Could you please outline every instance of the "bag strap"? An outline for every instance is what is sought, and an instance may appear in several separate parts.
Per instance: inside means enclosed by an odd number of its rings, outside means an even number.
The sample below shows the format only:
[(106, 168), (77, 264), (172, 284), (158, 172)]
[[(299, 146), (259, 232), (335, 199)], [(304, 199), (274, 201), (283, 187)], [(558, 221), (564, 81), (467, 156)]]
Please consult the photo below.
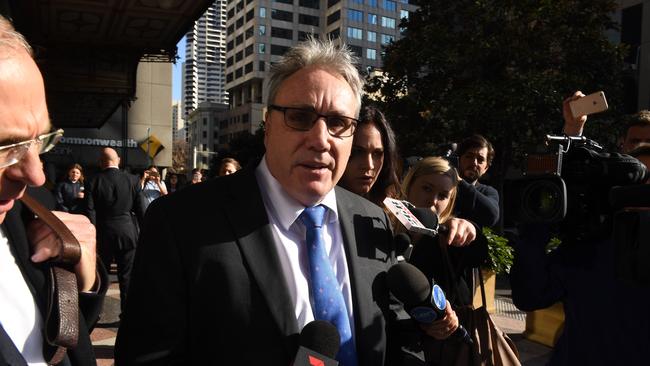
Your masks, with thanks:
[(49, 365), (55, 365), (61, 362), (66, 354), (66, 348), (74, 348), (77, 344), (79, 333), (79, 314), (78, 289), (75, 275), (72, 268), (81, 259), (81, 248), (78, 241), (64, 223), (50, 211), (29, 195), (24, 194), (21, 200), (25, 206), (55, 232), (62, 246), (59, 256), (51, 260), (49, 272), (48, 300), (46, 321), (46, 339), (49, 345), (58, 347), (48, 362)]

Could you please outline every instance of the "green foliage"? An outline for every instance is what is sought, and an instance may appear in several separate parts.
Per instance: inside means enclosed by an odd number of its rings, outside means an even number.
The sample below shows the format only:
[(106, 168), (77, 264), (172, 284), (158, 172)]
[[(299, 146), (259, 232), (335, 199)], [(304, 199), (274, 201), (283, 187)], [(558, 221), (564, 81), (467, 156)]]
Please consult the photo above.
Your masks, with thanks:
[(489, 227), (484, 227), (482, 231), (487, 240), (488, 246), (488, 259), (484, 267), (493, 271), (498, 274), (501, 273), (509, 273), (511, 267), (513, 262), (513, 248), (508, 243), (507, 239), (494, 233)]
[(404, 156), (428, 154), (432, 145), (459, 140), (473, 133), (484, 134), (496, 146), (498, 167), (491, 169), (495, 176), (503, 176), (507, 166), (535, 146), (540, 146), (546, 133), (560, 133), (562, 124), (561, 103), (564, 98), (579, 89), (586, 93), (605, 90), (611, 111), (589, 118), (585, 134), (606, 145), (615, 143), (616, 134), (612, 132), (612, 121), (620, 118), (618, 107), (622, 105), (622, 77), (624, 48), (611, 44), (606, 34), (617, 27), (610, 16), (617, 5), (611, 0), (422, 0), (415, 2), (421, 7), (403, 23), (404, 38), (387, 46), (382, 75), (371, 79), (367, 88), (369, 92), (381, 92), (379, 101), (396, 130), (401, 151)]
[(549, 253), (553, 251), (558, 248), (562, 241), (557, 237), (552, 237), (554, 238), (551, 238), (545, 249), (546, 253)]

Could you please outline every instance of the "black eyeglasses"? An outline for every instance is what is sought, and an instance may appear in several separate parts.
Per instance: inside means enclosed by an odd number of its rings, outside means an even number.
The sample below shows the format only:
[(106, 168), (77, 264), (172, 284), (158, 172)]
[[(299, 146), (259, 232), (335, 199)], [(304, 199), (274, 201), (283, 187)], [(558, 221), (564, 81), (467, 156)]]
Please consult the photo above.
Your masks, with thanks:
[(45, 134), (41, 135), (34, 139), (4, 146), (0, 146), (0, 168), (4, 168), (15, 164), (21, 160), (29, 150), (35, 143), (39, 149), (38, 153), (41, 154), (48, 152), (60, 141), (64, 131), (61, 129)]
[(312, 110), (308, 109), (270, 105), (270, 108), (284, 113), (284, 121), (287, 126), (298, 131), (309, 131), (320, 118), (324, 118), (326, 123), (328, 132), (331, 136), (340, 138), (353, 136), (357, 125), (359, 121), (355, 118), (337, 115), (326, 115), (320, 114)]

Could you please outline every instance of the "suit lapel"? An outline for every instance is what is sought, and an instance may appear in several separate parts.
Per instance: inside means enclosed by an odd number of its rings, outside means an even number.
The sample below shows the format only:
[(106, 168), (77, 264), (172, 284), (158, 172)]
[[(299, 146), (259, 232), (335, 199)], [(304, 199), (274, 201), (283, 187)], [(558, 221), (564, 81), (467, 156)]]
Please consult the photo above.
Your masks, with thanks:
[(253, 169), (248, 169), (239, 174), (238, 179), (230, 179), (229, 185), (230, 209), (226, 214), (235, 231), (241, 251), (258, 286), (264, 297), (272, 315), (283, 335), (288, 336), (297, 334), (298, 330), (294, 307), (286, 283), (279, 258), (274, 245), (274, 237), (259, 190)]
[(382, 319), (382, 314), (373, 302), (373, 284), (375, 277), (364, 263), (365, 249), (363, 255), (359, 253), (360, 245), (372, 245), (372, 243), (357, 243), (357, 238), (364, 241), (371, 240), (366, 235), (373, 227), (366, 227), (371, 220), (363, 215), (354, 216), (360, 210), (353, 205), (353, 200), (345, 199), (345, 192), (336, 186), (339, 221), (341, 228), (351, 284), (352, 301), (354, 309), (355, 333), (356, 347), (360, 365), (377, 365), (382, 364), (382, 357), (376, 358), (377, 354), (375, 347), (378, 334), (383, 334), (383, 329), (377, 329), (377, 319)]

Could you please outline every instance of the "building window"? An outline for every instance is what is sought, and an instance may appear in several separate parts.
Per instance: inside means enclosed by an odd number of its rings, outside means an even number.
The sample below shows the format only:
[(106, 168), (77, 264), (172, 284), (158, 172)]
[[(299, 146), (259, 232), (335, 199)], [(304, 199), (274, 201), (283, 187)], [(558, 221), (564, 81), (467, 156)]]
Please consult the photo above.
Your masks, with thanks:
[(338, 10), (328, 16), (327, 19), (327, 25), (329, 25), (339, 20), (340, 18), (340, 10)]
[(236, 25), (236, 29), (238, 29), (243, 26), (244, 22), (244, 17), (241, 17), (237, 19), (236, 22), (235, 27)]
[(320, 8), (319, 5), (320, 1), (318, 0), (299, 0), (299, 5), (303, 7), (315, 9), (319, 9)]
[(203, 118), (202, 121), (203, 126), (207, 126), (207, 118)]
[(227, 51), (229, 51), (233, 49), (234, 47), (234, 40), (233, 42), (232, 40), (227, 43), (227, 48), (226, 46)]
[(394, 1), (388, 0), (382, 0), (382, 7), (387, 10), (392, 11), (396, 11), (396, 4)]
[(253, 52), (253, 44), (252, 44), (248, 46), (247, 46), (244, 51), (245, 56), (248, 56), (252, 54)]
[(247, 29), (246, 28), (245, 34), (245, 38), (248, 39), (254, 35), (254, 30), (253, 26), (252, 26)]
[(236, 11), (238, 12), (244, 9), (244, 1), (242, 0), (243, 1), (239, 1), (236, 5)]
[(357, 4), (361, 4), (361, 5), (363, 4), (363, 0), (351, 0), (350, 3)]
[(368, 14), (368, 24), (372, 24), (376, 25), (378, 22), (378, 18), (377, 14), (369, 13)]
[(239, 78), (242, 77), (243, 73), (243, 69), (242, 68), (238, 68), (237, 70), (236, 68), (235, 74), (235, 78)]
[(260, 36), (264, 36), (266, 33), (266, 26), (264, 25), (259, 25), (259, 34)]
[(339, 3), (341, 1), (339, 0), (328, 0), (328, 8), (333, 6)]
[(408, 19), (409, 17), (409, 11), (405, 10), (401, 9), (403, 10), (400, 10), (400, 19)]
[(282, 46), (278, 45), (273, 45), (272, 43), (271, 48), (271, 55), (278, 55), (280, 56), (285, 54), (289, 49), (289, 47)]
[(367, 34), (367, 41), (372, 42), (376, 42), (376, 36), (377, 36), (376, 32), (370, 31), (368, 31)]
[(254, 9), (252, 9), (248, 11), (245, 16), (246, 22), (247, 22), (253, 19), (254, 17)]
[(293, 39), (293, 31), (290, 29), (281, 28), (277, 27), (272, 27), (271, 30), (271, 36), (273, 37), (291, 40)]
[(303, 14), (299, 14), (299, 23), (301, 24), (314, 26), (318, 27), (319, 25), (319, 18), (320, 17)]
[(253, 71), (253, 64), (254, 63), (250, 62), (244, 66), (244, 73), (247, 74)]
[(276, 9), (272, 9), (271, 14), (271, 18), (277, 20), (285, 21), (289, 22), (293, 22), (293, 13), (286, 11)]
[(265, 44), (263, 43), (258, 43), (258, 53), (260, 54), (264, 54), (265, 52)]
[(337, 28), (332, 31), (328, 33), (328, 37), (331, 39), (341, 38), (340, 37), (340, 30), (341, 29)]
[(233, 58), (232, 56), (228, 58), (227, 57), (226, 63), (227, 68), (228, 66), (232, 66), (233, 64)]
[(235, 13), (234, 8), (230, 9), (227, 13), (227, 19), (232, 19), (234, 17)]
[(350, 50), (358, 57), (362, 57), (362, 47), (353, 45), (349, 45)]
[(310, 36), (315, 39), (319, 39), (319, 34), (315, 33), (299, 31), (298, 34), (298, 41), (303, 41), (307, 39)]
[(259, 10), (259, 14), (260, 18), (266, 18), (266, 8), (264, 7), (260, 7)]
[(232, 82), (233, 78), (233, 73), (228, 73), (230, 74), (227, 74), (226, 79), (227, 84), (228, 82)]
[(273, 0), (273, 2), (288, 4), (293, 5), (293, 0)]
[(235, 58), (235, 62), (238, 62), (242, 60), (243, 59), (243, 55), (242, 51), (240, 51), (236, 53)]
[(376, 60), (376, 50), (371, 48), (367, 48), (366, 51), (366, 58), (370, 60)]
[(352, 27), (348, 27), (347, 30), (347, 37), (353, 39), (362, 39), (362, 33), (363, 33), (362, 29)]
[(387, 45), (393, 40), (393, 36), (385, 34), (382, 34), (381, 37), (381, 44), (383, 45)]
[(367, 4), (372, 7), (376, 7), (378, 6), (377, 1), (378, 0), (367, 0)]
[(395, 19), (390, 17), (386, 17), (382, 16), (382, 24), (381, 22), (382, 27), (390, 28), (393, 29), (396, 27), (396, 23)]
[(231, 26), (227, 27), (227, 35), (230, 35), (234, 33), (234, 25), (229, 25)]
[(348, 10), (347, 14), (350, 21), (361, 22), (363, 22), (363, 12), (353, 9), (348, 9)]
[(243, 35), (241, 34), (239, 35), (235, 38), (235, 45), (239, 45), (239, 44), (243, 43)]
[(258, 68), (259, 71), (265, 71), (265, 62), (263, 61), (259, 61)]
[(203, 138), (207, 138), (207, 131), (202, 131), (202, 136)]

